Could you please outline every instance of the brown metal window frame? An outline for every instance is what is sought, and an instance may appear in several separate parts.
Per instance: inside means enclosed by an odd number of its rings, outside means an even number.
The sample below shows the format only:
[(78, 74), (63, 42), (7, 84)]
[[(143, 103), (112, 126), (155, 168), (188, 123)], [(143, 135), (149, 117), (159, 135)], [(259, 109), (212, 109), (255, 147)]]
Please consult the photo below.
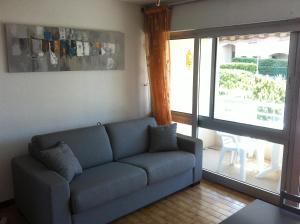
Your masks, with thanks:
[[(192, 136), (197, 137), (197, 131), (199, 127), (222, 131), (234, 134), (243, 135), (261, 139), (284, 145), (284, 151), (281, 189), (288, 189), (288, 182), (291, 178), (289, 170), (290, 168), (289, 163), (293, 158), (294, 144), (296, 123), (294, 122), (296, 119), (298, 104), (300, 76), (300, 60), (300, 18), (274, 22), (267, 22), (254, 24), (204, 29), (172, 32), (171, 35), (171, 40), (193, 38), (194, 40), (194, 65), (193, 88), (193, 113), (190, 114), (173, 111), (172, 114), (173, 120), (176, 122), (192, 125)], [(290, 43), (290, 49), (288, 63), (288, 77), (285, 108), (285, 116), (284, 120), (285, 126), (283, 130), (279, 130), (251, 125), (216, 119), (214, 117), (214, 103), (216, 68), (217, 38), (221, 36), (241, 35), (267, 33), (273, 33), (276, 32), (291, 32)], [(199, 43), (202, 38), (213, 38), (213, 47), (211, 81), (210, 104), (210, 112), (208, 117), (198, 115), (199, 72), (199, 68), (200, 48)], [(251, 195), (265, 200), (275, 204), (279, 204), (279, 195), (239, 181), (208, 170), (204, 170), (204, 178), (206, 178)]]

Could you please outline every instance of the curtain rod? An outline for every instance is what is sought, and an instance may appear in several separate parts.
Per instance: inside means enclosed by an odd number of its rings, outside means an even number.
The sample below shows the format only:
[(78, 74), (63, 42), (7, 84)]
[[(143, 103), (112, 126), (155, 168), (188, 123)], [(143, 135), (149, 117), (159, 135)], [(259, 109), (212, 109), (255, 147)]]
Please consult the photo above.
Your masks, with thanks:
[(197, 2), (202, 1), (204, 0), (173, 0), (173, 1), (171, 0), (169, 1), (163, 2), (163, 4), (166, 4), (170, 6), (175, 6), (188, 4)]
[[(203, 1), (205, 0), (167, 0), (169, 1), (161, 2), (161, 5), (163, 5), (171, 7), (176, 6), (188, 4), (198, 2)], [(142, 7), (142, 11), (146, 8), (156, 6), (155, 2), (154, 4), (149, 4), (145, 5)]]

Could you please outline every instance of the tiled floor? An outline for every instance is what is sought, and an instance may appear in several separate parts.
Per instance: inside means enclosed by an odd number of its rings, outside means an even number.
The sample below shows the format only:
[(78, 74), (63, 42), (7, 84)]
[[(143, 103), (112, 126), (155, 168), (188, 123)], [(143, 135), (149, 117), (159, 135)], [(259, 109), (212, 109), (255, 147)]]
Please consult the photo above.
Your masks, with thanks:
[(183, 191), (179, 192), (156, 203), (127, 216), (122, 218), (113, 224), (139, 224), (143, 223), (150, 224), (164, 224), (179, 223), (190, 224), (195, 223), (199, 224), (214, 223), (219, 223), (251, 202), (253, 199), (247, 196), (216, 184), (211, 183), (207, 181), (202, 181), (200, 185), (188, 188)]
[[(184, 190), (174, 194), (153, 204), (139, 210), (114, 222), (114, 224), (155, 224), (182, 223), (190, 224), (195, 223), (199, 224), (214, 223), (218, 223), (225, 219), (245, 206), (254, 199), (242, 194), (213, 183), (203, 180), (200, 184), (193, 187), (189, 187)], [(24, 224), (26, 223), (15, 207), (13, 206), (4, 209), (0, 209), (0, 217), (7, 216), (7, 224)]]

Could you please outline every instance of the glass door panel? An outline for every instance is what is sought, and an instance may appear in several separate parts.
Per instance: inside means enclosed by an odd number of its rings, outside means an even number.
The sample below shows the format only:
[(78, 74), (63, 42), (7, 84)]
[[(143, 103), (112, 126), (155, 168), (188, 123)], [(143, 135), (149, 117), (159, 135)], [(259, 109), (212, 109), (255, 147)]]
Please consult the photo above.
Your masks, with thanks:
[(283, 153), (283, 145), (278, 144), (263, 140), (216, 131), (207, 129), (199, 128), (198, 132), (199, 134), (199, 138), (203, 140), (204, 149), (203, 154), (203, 168), (207, 170), (212, 171), (263, 189), (269, 191), (276, 193), (280, 193), (281, 176)]
[(215, 105), (214, 116), (218, 119), (259, 126), (283, 130), (284, 113), (286, 90), (286, 84), (288, 72), (288, 61), (290, 38), (290, 33), (270, 33), (268, 34), (247, 35), (239, 36), (226, 36), (218, 38), (215, 96)]
[(192, 112), (192, 106), (193, 84), (193, 77), (194, 55), (194, 39), (182, 39), (178, 40), (171, 40), (170, 43), (171, 67), (170, 66), (171, 78), (171, 110), (174, 111), (183, 112), (191, 114)]
[(211, 81), (212, 63), (212, 59), (213, 51), (212, 47), (213, 39), (211, 38), (204, 38), (200, 40), (200, 66), (199, 71), (200, 75), (199, 88), (199, 98), (198, 96), (199, 103), (199, 107), (198, 111), (199, 115), (204, 116), (209, 116), (210, 102)]

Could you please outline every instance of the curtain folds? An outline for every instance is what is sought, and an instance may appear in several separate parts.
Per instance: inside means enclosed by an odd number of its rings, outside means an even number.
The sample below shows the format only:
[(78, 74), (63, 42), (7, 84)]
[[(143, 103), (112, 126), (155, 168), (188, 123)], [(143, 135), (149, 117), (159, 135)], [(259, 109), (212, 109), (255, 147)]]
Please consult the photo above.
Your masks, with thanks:
[(169, 68), (170, 60), (169, 44), (170, 30), (171, 12), (169, 8), (165, 6), (159, 6), (161, 7), (149, 8), (144, 10), (144, 21), (145, 43), (146, 52), (149, 78), (151, 95), (152, 112), (158, 123), (159, 124), (170, 124), (172, 120), (171, 118), (170, 101), (170, 72)]

